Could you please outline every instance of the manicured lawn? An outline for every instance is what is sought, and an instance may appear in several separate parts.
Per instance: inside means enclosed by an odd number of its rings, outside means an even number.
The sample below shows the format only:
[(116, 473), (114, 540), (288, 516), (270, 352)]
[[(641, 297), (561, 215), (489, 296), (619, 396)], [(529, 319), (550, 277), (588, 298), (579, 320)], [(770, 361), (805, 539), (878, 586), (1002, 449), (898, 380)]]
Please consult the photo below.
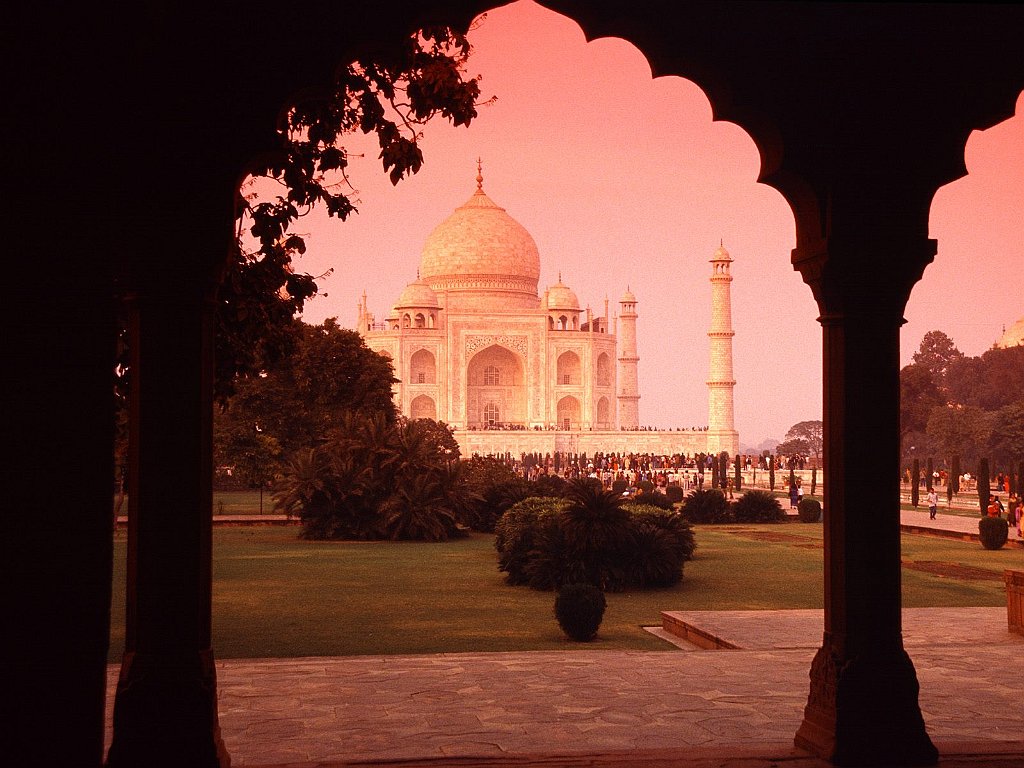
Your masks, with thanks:
[[(217, 527), (214, 532), (214, 645), (218, 658), (271, 657), (565, 649), (580, 647), (565, 639), (552, 616), (553, 594), (506, 586), (497, 568), (492, 535), (479, 535), (449, 543), (332, 543), (299, 541), (296, 527)], [(699, 610), (821, 608), (822, 525), (791, 523), (780, 525), (698, 526), (695, 559), (687, 565), (683, 583), (669, 590), (608, 594), (608, 608), (594, 649), (670, 649), (640, 627), (660, 624), (661, 610)], [(903, 536), (903, 559), (916, 565), (904, 568), (904, 601), (906, 606), (997, 606), (1006, 604), (1000, 575), (1005, 568), (1024, 565), (1021, 549), (986, 552), (979, 544), (924, 536)], [(118, 661), (123, 646), (125, 533), (116, 533), (114, 603), (111, 660)]]

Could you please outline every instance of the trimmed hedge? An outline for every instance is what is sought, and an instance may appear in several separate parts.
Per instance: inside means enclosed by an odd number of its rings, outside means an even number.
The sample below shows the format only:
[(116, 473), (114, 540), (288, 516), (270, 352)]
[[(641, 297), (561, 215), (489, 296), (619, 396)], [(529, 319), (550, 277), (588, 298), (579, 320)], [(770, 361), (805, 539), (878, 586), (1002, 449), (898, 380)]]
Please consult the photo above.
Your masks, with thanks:
[(821, 521), (822, 507), (819, 501), (813, 498), (805, 497), (798, 504), (798, 515), (801, 522), (810, 523), (815, 523)]
[(556, 589), (571, 583), (587, 583), (602, 589), (614, 591), (630, 588), (649, 588), (671, 586), (682, 580), (684, 563), (691, 558), (695, 545), (692, 527), (679, 514), (635, 502), (622, 503), (613, 493), (601, 492), (587, 506), (576, 500), (529, 498), (509, 509), (496, 526), (495, 546), (498, 552), (499, 570), (505, 573), (509, 585), (526, 585), (539, 590)]
[(571, 583), (561, 587), (555, 601), (554, 610), (559, 625), (570, 639), (580, 642), (588, 642), (594, 638), (601, 623), (606, 606), (606, 599), (601, 590), (591, 584), (579, 583)]
[(1000, 517), (986, 517), (979, 519), (979, 534), (980, 540), (984, 548), (990, 550), (997, 550), (1002, 548), (1007, 543), (1009, 527), (1007, 520)]

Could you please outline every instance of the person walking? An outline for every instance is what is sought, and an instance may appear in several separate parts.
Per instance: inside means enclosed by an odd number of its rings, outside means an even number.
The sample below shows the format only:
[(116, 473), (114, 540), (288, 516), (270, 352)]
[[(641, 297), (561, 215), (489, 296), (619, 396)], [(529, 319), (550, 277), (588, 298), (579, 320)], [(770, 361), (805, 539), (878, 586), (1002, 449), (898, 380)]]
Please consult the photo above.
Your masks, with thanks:
[(791, 509), (797, 509), (799, 498), (799, 492), (796, 483), (792, 483), (789, 488), (790, 506)]
[(1019, 499), (1015, 493), (1009, 495), (1007, 507), (1007, 520), (1010, 527), (1012, 528), (1017, 524), (1018, 518), (1021, 512)]
[(932, 490), (929, 491), (926, 498), (929, 509), (929, 515), (930, 519), (936, 519), (938, 500), (938, 495), (933, 486)]

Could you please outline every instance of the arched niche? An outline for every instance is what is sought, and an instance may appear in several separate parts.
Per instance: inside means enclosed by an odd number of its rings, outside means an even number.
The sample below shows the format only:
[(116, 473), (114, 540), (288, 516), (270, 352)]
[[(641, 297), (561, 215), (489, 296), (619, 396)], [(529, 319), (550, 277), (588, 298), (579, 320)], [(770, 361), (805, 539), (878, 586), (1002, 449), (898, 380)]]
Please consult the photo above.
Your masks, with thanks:
[(408, 383), (415, 384), (436, 384), (436, 363), (435, 356), (428, 350), (424, 349), (420, 349), (411, 356), (410, 361), (410, 367)]
[(602, 353), (597, 357), (596, 368), (596, 382), (598, 386), (611, 386), (612, 382), (612, 377), (613, 365), (610, 356), (606, 353)]
[(557, 424), (560, 429), (578, 429), (580, 424), (580, 414), (581, 412), (579, 400), (572, 396), (566, 396), (559, 400), (557, 406)]
[(581, 384), (581, 372), (582, 368), (580, 358), (575, 352), (567, 351), (558, 356), (556, 368), (556, 385), (577, 385)]
[(430, 397), (426, 395), (419, 395), (413, 399), (410, 405), (410, 417), (413, 419), (421, 419), (426, 418), (433, 419), (437, 419), (437, 414), (435, 401)]

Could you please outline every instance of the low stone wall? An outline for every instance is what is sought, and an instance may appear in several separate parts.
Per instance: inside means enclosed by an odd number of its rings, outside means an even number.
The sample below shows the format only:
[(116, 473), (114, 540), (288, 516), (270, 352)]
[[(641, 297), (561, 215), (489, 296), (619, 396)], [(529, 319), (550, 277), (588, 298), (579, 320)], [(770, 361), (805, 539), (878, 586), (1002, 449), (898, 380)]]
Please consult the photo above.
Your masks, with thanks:
[(1004, 575), (1007, 597), (1008, 628), (1012, 632), (1024, 635), (1024, 571), (1014, 570), (1005, 570)]

